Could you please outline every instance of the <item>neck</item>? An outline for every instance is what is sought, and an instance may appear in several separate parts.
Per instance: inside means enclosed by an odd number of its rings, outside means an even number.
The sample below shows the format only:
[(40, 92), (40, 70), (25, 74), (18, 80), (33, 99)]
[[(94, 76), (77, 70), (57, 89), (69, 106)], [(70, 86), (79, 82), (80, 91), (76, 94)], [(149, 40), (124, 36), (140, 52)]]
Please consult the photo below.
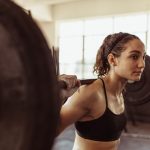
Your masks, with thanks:
[(110, 74), (107, 75), (103, 78), (104, 80), (107, 84), (106, 83), (107, 88), (113, 95), (118, 96), (122, 95), (122, 91), (123, 91), (125, 86), (127, 82), (127, 80), (123, 79), (120, 78), (115, 76), (115, 77), (112, 75), (108, 75)]

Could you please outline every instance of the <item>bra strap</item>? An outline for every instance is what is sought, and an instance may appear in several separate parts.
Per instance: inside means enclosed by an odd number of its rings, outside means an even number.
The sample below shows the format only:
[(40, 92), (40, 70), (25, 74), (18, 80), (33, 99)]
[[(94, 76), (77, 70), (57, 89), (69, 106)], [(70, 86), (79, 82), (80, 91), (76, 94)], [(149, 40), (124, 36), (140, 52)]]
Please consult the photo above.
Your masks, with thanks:
[(101, 78), (98, 79), (102, 79), (101, 80), (103, 84), (104, 91), (106, 102), (106, 106), (108, 106), (108, 103), (106, 91), (104, 80)]

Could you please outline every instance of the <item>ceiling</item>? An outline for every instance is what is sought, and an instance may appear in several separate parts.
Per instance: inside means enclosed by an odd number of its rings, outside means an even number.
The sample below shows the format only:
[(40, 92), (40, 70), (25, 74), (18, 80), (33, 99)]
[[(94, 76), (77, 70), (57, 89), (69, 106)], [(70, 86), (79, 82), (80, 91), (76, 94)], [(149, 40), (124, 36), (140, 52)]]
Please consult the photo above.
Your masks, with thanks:
[(75, 1), (80, 1), (78, 0), (14, 0), (15, 2), (21, 5), (26, 5), (24, 6), (33, 5), (39, 4), (37, 5), (41, 4), (54, 5), (64, 3)]
[(78, 1), (82, 1), (80, 0), (12, 0), (15, 2), (25, 9), (28, 10), (30, 10), (32, 14), (33, 18), (37, 19), (35, 20), (46, 21), (52, 21), (52, 14), (50, 9), (52, 8), (50, 6), (66, 3)]

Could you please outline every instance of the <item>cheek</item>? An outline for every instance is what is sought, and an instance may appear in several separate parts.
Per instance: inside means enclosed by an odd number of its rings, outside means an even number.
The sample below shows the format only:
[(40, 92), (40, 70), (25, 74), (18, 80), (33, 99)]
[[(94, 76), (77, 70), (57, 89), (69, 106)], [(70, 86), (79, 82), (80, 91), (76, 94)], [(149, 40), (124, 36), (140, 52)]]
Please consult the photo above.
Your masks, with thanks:
[(123, 62), (119, 64), (116, 68), (116, 73), (118, 73), (120, 75), (126, 75), (131, 73), (134, 68), (134, 65), (127, 62)]
[[(130, 60), (132, 59), (125, 58), (127, 59), (123, 58), (121, 58), (123, 59), (118, 62), (118, 67), (122, 70), (123, 69), (128, 70), (133, 69), (137, 66), (136, 65), (135, 61)], [(125, 60), (126, 60), (126, 61), (125, 62)]]

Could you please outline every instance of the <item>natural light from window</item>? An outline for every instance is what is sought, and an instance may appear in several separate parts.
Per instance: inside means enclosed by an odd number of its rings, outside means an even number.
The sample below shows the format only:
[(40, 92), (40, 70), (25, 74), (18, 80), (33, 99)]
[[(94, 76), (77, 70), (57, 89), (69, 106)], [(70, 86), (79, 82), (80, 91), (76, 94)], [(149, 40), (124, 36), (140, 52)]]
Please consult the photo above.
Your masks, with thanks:
[(96, 54), (98, 49), (102, 43), (103, 39), (109, 34), (116, 32), (127, 32), (132, 33), (138, 36), (139, 36), (146, 46), (147, 53), (149, 56), (150, 52), (150, 35), (149, 30), (150, 32), (150, 26), (148, 23), (150, 20), (149, 14), (145, 13), (139, 13), (139, 14), (117, 15), (118, 16), (107, 17), (103, 17), (91, 19), (78, 20), (72, 21), (61, 22), (59, 26), (59, 33), (58, 37), (59, 41), (59, 49), (60, 53), (59, 57), (60, 67), (60, 73), (71, 74), (76, 74), (80, 79), (87, 78), (96, 78), (96, 75), (93, 74), (93, 66), (95, 62)]

